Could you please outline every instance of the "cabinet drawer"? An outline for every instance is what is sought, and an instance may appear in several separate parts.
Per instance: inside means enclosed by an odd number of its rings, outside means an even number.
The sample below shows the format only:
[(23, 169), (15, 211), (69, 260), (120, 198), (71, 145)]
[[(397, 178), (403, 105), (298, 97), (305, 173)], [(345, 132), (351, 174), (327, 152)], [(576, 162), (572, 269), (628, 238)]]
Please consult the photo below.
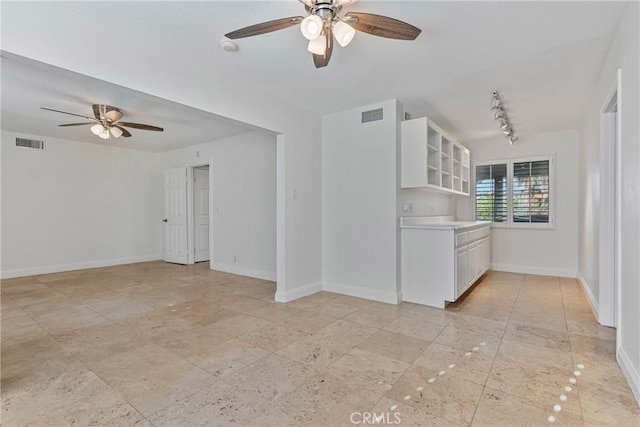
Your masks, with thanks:
[(466, 245), (469, 240), (468, 237), (468, 232), (464, 231), (466, 232), (459, 232), (455, 234), (455, 247), (458, 248), (462, 246)]
[(471, 242), (481, 239), (490, 235), (490, 228), (486, 227), (484, 228), (473, 230), (468, 232), (468, 241)]

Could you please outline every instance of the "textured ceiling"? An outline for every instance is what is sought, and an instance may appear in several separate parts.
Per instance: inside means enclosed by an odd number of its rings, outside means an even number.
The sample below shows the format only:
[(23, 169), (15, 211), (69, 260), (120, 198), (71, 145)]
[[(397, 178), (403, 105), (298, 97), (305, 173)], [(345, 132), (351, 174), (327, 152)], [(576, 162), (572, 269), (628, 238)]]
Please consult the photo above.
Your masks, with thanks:
[[(296, 27), (265, 35), (238, 40), (240, 49), (233, 53), (223, 51), (218, 44), (224, 33), (262, 21), (304, 14), (304, 7), (296, 1), (130, 2), (2, 2), (2, 48), (7, 51), (104, 78), (139, 90), (150, 74), (162, 76), (168, 84), (216, 96), (216, 88), (228, 82), (245, 89), (237, 96), (248, 97), (256, 90), (277, 100), (321, 115), (396, 97), (414, 117), (428, 115), (464, 143), (499, 136), (489, 107), (491, 90), (500, 90), (520, 140), (535, 133), (579, 128), (588, 93), (597, 78), (620, 20), (627, 6), (626, 2), (553, 2), (361, 1), (344, 9), (388, 15), (420, 27), (424, 32), (413, 42), (390, 40), (359, 33), (347, 48), (336, 47), (332, 61), (326, 69), (315, 70), (304, 39)], [(144, 116), (144, 109), (133, 108), (140, 120), (163, 126), (162, 116)], [(64, 94), (70, 98), (88, 96), (84, 90)]]

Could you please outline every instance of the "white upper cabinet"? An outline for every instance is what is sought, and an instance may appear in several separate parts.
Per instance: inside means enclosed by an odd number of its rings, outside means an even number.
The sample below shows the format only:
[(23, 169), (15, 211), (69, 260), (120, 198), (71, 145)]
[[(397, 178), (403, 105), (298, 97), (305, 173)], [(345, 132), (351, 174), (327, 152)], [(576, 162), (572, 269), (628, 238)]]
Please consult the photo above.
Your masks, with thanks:
[(401, 122), (401, 188), (428, 188), (458, 194), (469, 195), (470, 157), (469, 150), (448, 135), (432, 121), (425, 117), (405, 121)]

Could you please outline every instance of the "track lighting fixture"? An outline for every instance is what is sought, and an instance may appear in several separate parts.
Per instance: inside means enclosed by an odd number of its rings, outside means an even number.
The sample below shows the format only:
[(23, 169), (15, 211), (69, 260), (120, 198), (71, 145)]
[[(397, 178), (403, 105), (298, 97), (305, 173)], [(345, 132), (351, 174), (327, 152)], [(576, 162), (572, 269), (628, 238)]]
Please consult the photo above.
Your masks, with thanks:
[(516, 135), (508, 115), (499, 94), (496, 90), (492, 92), (491, 109), (496, 110), (494, 115), (494, 119), (499, 122), (500, 129), (508, 140), (511, 145), (519, 139)]

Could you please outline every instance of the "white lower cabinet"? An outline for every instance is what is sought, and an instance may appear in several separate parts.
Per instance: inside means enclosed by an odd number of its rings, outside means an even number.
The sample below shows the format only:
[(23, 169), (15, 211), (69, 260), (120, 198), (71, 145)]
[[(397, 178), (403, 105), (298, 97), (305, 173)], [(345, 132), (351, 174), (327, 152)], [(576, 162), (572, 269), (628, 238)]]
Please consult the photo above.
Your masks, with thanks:
[(468, 248), (466, 247), (456, 249), (456, 297), (462, 294), (466, 289), (468, 285), (468, 276), (467, 278), (469, 263)]
[(490, 227), (484, 224), (475, 228), (465, 228), (459, 231), (454, 228), (442, 229), (401, 228), (401, 279), (403, 300), (442, 308), (449, 302), (454, 302), (490, 268)]

